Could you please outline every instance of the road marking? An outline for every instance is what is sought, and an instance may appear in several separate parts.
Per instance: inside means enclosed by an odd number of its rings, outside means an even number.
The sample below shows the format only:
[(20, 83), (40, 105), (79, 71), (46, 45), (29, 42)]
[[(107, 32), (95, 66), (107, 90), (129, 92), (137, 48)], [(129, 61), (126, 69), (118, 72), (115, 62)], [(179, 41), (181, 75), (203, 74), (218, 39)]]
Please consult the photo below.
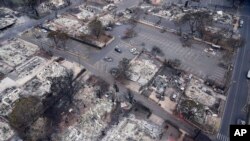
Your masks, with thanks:
[(188, 58), (186, 59), (192, 60), (193, 57), (193, 53), (190, 51), (186, 52), (184, 52), (183, 58)]
[(229, 141), (229, 137), (226, 136), (220, 133), (218, 133), (217, 136), (217, 140), (222, 141)]
[[(235, 106), (235, 102), (236, 98), (235, 99), (237, 92), (238, 94), (239, 88), (240, 77), (238, 77), (238, 83), (236, 84), (237, 86), (236, 93), (234, 95), (234, 100), (232, 110), (233, 110)], [(244, 60), (246, 52), (246, 46), (247, 48), (246, 43), (243, 49), (243, 60)], [(240, 67), (239, 74), (240, 76), (242, 72), (243, 62), (245, 61), (242, 61), (240, 65), (242, 65)], [(245, 24), (248, 26), (246, 28), (247, 34), (246, 38), (247, 36), (248, 38), (248, 34), (249, 24)], [(231, 123), (232, 118), (232, 114), (235, 112), (231, 112), (230, 117), (229, 123), (230, 121)]]
[(246, 112), (247, 114), (248, 110), (248, 105), (246, 104), (242, 109), (241, 111)]

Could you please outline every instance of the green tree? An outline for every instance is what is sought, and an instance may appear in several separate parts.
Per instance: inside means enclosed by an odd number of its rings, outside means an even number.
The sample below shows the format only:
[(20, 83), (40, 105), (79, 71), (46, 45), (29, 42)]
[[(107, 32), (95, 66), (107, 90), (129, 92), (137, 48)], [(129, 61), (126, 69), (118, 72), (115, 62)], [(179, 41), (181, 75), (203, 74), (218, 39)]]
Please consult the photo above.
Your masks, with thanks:
[(126, 58), (124, 58), (119, 62), (118, 67), (118, 74), (116, 78), (118, 80), (121, 82), (123, 82), (126, 78), (127, 80), (128, 75), (127, 77), (127, 71), (128, 71), (130, 67), (130, 62), (129, 64), (130, 60)]
[(137, 34), (134, 29), (135, 28), (127, 28), (124, 32), (124, 34), (122, 38), (125, 39), (132, 38), (136, 36)]
[(101, 21), (96, 18), (95, 19), (91, 21), (88, 25), (89, 28), (92, 35), (96, 36), (98, 39), (100, 36), (103, 32), (103, 26)]
[(60, 47), (60, 44), (62, 48), (65, 48), (66, 46), (66, 42), (67, 42), (69, 38), (68, 34), (65, 33), (61, 31), (52, 31), (46, 36), (51, 39), (52, 39), (55, 47), (58, 48)]
[(153, 46), (151, 52), (154, 56), (160, 55), (158, 56), (164, 56), (164, 54), (162, 50), (158, 47), (157, 46)]
[(39, 102), (40, 102), (38, 98), (36, 97), (30, 96), (32, 97), (27, 97), (21, 98), (15, 102), (14, 108), (10, 114), (8, 116), (9, 121), (11, 126), (18, 130), (19, 131), (24, 131), (24, 129), (34, 121), (35, 117), (37, 117), (41, 111), (41, 106), (39, 106)]

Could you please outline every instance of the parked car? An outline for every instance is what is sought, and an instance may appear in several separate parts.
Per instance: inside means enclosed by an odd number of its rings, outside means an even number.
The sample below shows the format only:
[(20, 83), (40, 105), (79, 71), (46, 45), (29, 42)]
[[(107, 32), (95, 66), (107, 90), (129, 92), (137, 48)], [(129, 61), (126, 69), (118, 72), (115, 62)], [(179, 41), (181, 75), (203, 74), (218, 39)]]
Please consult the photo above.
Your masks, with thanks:
[(130, 48), (130, 52), (134, 55), (138, 55), (139, 53), (136, 48), (132, 48), (131, 50)]
[(250, 79), (250, 69), (247, 74), (247, 78)]
[(122, 53), (121, 49), (117, 47), (116, 46), (114, 50), (119, 53)]
[(245, 121), (241, 119), (237, 119), (237, 125), (246, 125), (246, 122)]
[(170, 98), (171, 101), (176, 101), (177, 99), (177, 94), (172, 94)]
[(109, 57), (105, 57), (104, 60), (108, 62), (112, 62), (113, 60), (113, 58)]
[(130, 49), (131, 54), (132, 53), (136, 51), (138, 49), (134, 48), (131, 48), (133, 49)]
[(241, 18), (239, 21), (239, 27), (241, 28), (243, 25), (244, 22)]

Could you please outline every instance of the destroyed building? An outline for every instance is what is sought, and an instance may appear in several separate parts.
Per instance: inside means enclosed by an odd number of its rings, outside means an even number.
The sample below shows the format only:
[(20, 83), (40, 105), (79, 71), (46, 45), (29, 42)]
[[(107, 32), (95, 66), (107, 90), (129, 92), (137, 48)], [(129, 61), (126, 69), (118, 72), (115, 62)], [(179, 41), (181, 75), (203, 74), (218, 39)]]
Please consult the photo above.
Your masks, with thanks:
[[(81, 109), (79, 115), (78, 113), (78, 118), (79, 120), (64, 131), (58, 134), (54, 134), (53, 137), (63, 141), (69, 141), (67, 140), (76, 141), (94, 141), (98, 140), (101, 135), (102, 137), (102, 133), (109, 125), (110, 119), (110, 115), (115, 106), (115, 104), (109, 99), (105, 98), (97, 99), (95, 93), (95, 89), (92, 85), (87, 85), (75, 95), (74, 100), (77, 101), (78, 105), (81, 105), (83, 102), (85, 106)], [(87, 110), (85, 111), (82, 110)]]
[(58, 65), (56, 62), (53, 62), (53, 63), (39, 73), (37, 76), (26, 83), (21, 87), (17, 88), (13, 87), (11, 88), (7, 88), (3, 91), (1, 93), (1, 100), (0, 105), (1, 111), (1, 115), (7, 115), (11, 112), (15, 105), (15, 101), (17, 101), (20, 97), (24, 97), (35, 96), (40, 98), (42, 99), (46, 98), (44, 97), (51, 92), (51, 85), (52, 83), (51, 78), (54, 78), (66, 75), (66, 68), (63, 67)]
[(6, 120), (1, 117), (0, 118), (0, 141), (4, 141), (9, 140), (16, 134), (14, 130), (10, 127)]
[(121, 120), (118, 125), (114, 125), (107, 133), (107, 135), (101, 140), (104, 141), (115, 141), (120, 140), (118, 141), (134, 140), (138, 141), (139, 140), (148, 141), (155, 140), (159, 140), (163, 132), (163, 131), (162, 127), (151, 122), (145, 120), (137, 119), (136, 118), (132, 113), (129, 117), (126, 117)]
[(15, 18), (16, 13), (17, 12), (15, 12), (10, 9), (2, 7), (0, 7), (0, 12), (1, 10), (0, 15), (0, 30), (3, 30), (15, 24), (16, 20), (16, 16)]
[(63, 32), (67, 34), (72, 38), (76, 39), (78, 41), (86, 43), (99, 48), (103, 48), (104, 47), (114, 39), (112, 35), (106, 35), (104, 31), (102, 34), (100, 34), (98, 38), (94, 37), (97, 35), (92, 35), (91, 33), (91, 29), (89, 29), (89, 23), (94, 20), (98, 19), (102, 22), (103, 26), (106, 26), (113, 23), (114, 22), (114, 18), (112, 15), (105, 13), (101, 15), (101, 17), (100, 18), (98, 13), (102, 12), (101, 8), (100, 10), (93, 10), (92, 6), (81, 5), (79, 6), (71, 9), (66, 13), (61, 15), (57, 15), (57, 18), (54, 19), (43, 24), (43, 28), (44, 28), (50, 31), (59, 31)]
[(193, 78), (189, 83), (185, 91), (186, 96), (190, 97), (189, 98), (199, 102), (199, 103), (203, 103), (201, 104), (211, 107), (216, 103), (216, 97), (217, 93), (214, 92), (213, 89), (205, 85), (203, 80), (199, 79)]
[(180, 113), (181, 117), (189, 121), (198, 126), (205, 131), (212, 132), (218, 128), (215, 125), (219, 124), (221, 119), (217, 116), (220, 103), (220, 99), (219, 94), (215, 92), (212, 88), (204, 84), (204, 81), (198, 78), (194, 77), (192, 77), (187, 85), (187, 87), (185, 90), (185, 94), (187, 98), (182, 97), (177, 107), (177, 111)]
[(101, 21), (103, 26), (106, 27), (112, 24), (114, 24), (115, 20), (113, 15), (109, 14), (107, 14), (105, 15), (101, 17), (100, 16), (100, 21)]
[(208, 12), (212, 17), (214, 22), (216, 22), (227, 25), (232, 25), (234, 17), (230, 14), (221, 11), (217, 11), (215, 12), (209, 9), (205, 8), (199, 8), (185, 7), (182, 5), (171, 3), (173, 4), (165, 4), (161, 7), (152, 7), (148, 9), (148, 12), (152, 14), (160, 17), (165, 18), (171, 21), (177, 21), (183, 17), (184, 15), (192, 13), (204, 11), (202, 12)]
[(36, 10), (39, 15), (39, 16), (43, 16), (47, 14), (53, 12), (51, 11), (55, 11), (61, 8), (68, 6), (70, 4), (69, 1), (70, 0), (47, 0), (49, 1), (45, 1), (40, 4), (36, 7)]
[(141, 59), (137, 59), (130, 62), (130, 67), (127, 73), (128, 76), (131, 81), (137, 82), (142, 86), (146, 84), (153, 78), (155, 74), (158, 70), (159, 69), (157, 65), (154, 64), (152, 60)]
[(33, 55), (37, 50), (38, 52), (38, 47), (35, 45), (27, 42), (20, 39), (15, 39), (11, 41), (8, 41), (7, 43), (0, 47), (0, 53), (1, 59), (0, 61), (3, 62), (12, 67), (14, 67), (20, 64), (29, 58), (29, 56)]
[(12, 87), (13, 88), (8, 88), (5, 90), (1, 92), (1, 96), (0, 109), (1, 109), (0, 111), (0, 115), (3, 116), (7, 116), (12, 110), (14, 106), (15, 101), (19, 99), (20, 95), (21, 91), (22, 93), (21, 89), (16, 88)]
[(35, 56), (30, 59), (26, 61), (17, 67), (16, 67), (15, 71), (10, 74), (17, 75), (17, 79), (19, 79), (27, 76), (33, 73), (37, 70), (38, 70), (40, 66), (44, 64), (47, 60), (38, 56)]

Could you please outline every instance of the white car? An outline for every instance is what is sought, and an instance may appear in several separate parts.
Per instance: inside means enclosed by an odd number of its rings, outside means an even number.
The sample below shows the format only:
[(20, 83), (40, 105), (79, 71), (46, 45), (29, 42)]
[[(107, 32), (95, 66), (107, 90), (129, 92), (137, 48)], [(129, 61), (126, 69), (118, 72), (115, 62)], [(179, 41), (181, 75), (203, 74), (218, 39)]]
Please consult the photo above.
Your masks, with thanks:
[(243, 119), (238, 119), (237, 121), (237, 125), (246, 125), (246, 121), (242, 120)]
[(247, 74), (247, 78), (250, 79), (250, 69)]
[(132, 53), (136, 51), (138, 49), (134, 48), (131, 48), (133, 49), (130, 49), (131, 54)]
[(241, 18), (239, 21), (239, 27), (242, 27), (244, 22)]
[(113, 60), (114, 59), (110, 57), (106, 57), (102, 60), (109, 62), (112, 62)]

